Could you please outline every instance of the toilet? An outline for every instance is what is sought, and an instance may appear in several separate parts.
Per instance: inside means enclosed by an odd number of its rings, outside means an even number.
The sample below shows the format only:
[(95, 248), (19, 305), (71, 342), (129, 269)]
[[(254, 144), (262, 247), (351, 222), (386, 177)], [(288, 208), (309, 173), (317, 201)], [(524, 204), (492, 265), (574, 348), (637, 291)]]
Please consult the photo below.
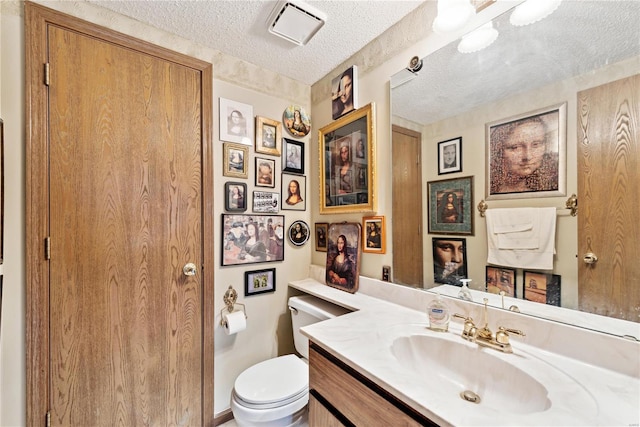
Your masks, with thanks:
[(347, 309), (310, 295), (290, 297), (288, 304), (291, 314), (295, 349), (303, 358), (291, 354), (266, 360), (250, 367), (241, 373), (235, 381), (231, 399), (231, 408), (236, 424), (240, 427), (249, 426), (253, 427), (264, 426), (273, 427), (296, 426), (305, 426), (308, 422), (309, 377), (308, 368), (308, 340), (300, 331), (301, 327), (348, 313)]

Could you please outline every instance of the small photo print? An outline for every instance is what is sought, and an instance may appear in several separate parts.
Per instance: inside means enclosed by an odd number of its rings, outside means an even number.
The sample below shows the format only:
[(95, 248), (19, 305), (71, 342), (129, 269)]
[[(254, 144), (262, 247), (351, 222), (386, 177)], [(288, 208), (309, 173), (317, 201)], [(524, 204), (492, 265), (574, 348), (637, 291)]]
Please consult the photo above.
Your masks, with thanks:
[(505, 296), (516, 297), (516, 270), (510, 268), (491, 266), (486, 266), (486, 291), (489, 293), (498, 294), (503, 291)]
[(282, 198), (283, 202), (282, 207), (283, 210), (297, 210), (302, 211), (306, 210), (306, 177), (304, 176), (292, 175), (283, 173), (281, 181), (282, 183)]
[(559, 275), (549, 274), (525, 270), (523, 282), (524, 298), (526, 300), (557, 306), (561, 306), (560, 296), (561, 276)]
[(253, 145), (254, 133), (254, 129), (253, 106), (224, 98), (220, 98), (219, 110), (220, 138), (223, 141), (232, 142), (247, 145)]

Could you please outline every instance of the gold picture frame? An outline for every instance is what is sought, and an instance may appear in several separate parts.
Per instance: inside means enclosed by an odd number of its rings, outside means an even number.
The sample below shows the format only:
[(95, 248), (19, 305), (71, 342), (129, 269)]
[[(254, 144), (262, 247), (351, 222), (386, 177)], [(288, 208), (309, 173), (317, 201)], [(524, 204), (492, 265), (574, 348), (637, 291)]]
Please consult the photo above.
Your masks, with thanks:
[(319, 130), (319, 134), (320, 208), (320, 214), (367, 212), (375, 212), (377, 203), (375, 188), (376, 181), (375, 152), (375, 104), (371, 103), (344, 116)]
[(363, 252), (383, 254), (386, 252), (386, 239), (385, 216), (369, 216), (367, 217), (363, 217), (363, 222), (362, 227), (363, 235), (362, 239), (363, 245)]
[(255, 152), (258, 153), (276, 156), (281, 156), (282, 123), (278, 121), (260, 116), (256, 116)]
[(247, 146), (231, 143), (224, 143), (223, 148), (223, 176), (241, 178), (248, 178), (248, 170), (247, 166), (249, 155), (249, 151)]

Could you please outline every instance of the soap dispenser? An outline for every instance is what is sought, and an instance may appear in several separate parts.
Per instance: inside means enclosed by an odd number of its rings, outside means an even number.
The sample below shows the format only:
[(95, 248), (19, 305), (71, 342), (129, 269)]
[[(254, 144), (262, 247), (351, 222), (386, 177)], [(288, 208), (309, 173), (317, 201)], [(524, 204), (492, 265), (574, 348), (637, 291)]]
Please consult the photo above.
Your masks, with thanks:
[(432, 300), (429, 304), (427, 309), (427, 313), (429, 318), (429, 328), (436, 331), (440, 331), (444, 332), (448, 331), (448, 327), (450, 318), (449, 309), (442, 299), (439, 293), (437, 293), (436, 298)]
[(470, 291), (468, 287), (468, 282), (472, 281), (470, 279), (459, 279), (462, 283), (462, 287), (458, 294), (458, 298), (468, 301), (473, 301), (473, 299)]

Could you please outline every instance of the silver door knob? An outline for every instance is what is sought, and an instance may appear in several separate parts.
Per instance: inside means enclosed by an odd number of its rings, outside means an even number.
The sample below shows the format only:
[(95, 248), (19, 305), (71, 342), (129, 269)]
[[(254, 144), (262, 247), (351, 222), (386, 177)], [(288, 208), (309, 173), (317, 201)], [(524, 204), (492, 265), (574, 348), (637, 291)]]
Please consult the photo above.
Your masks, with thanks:
[(595, 254), (591, 253), (586, 253), (583, 258), (584, 263), (589, 264), (594, 264), (598, 261), (598, 257)]
[(193, 263), (186, 263), (183, 268), (183, 272), (185, 276), (194, 276), (196, 273), (196, 265)]

